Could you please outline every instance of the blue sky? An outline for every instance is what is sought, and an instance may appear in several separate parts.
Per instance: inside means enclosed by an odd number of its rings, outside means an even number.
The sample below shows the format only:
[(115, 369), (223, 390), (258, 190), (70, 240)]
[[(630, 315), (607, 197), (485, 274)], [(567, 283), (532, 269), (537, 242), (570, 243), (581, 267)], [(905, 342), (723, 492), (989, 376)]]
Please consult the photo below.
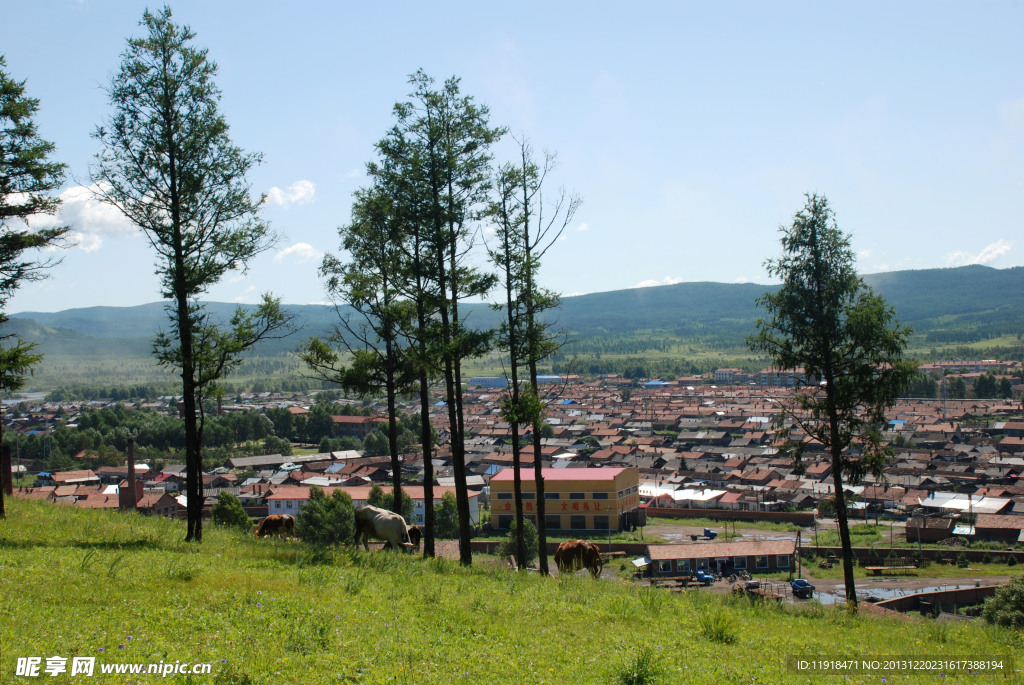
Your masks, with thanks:
[[(801, 207), (807, 191), (828, 195), (842, 229), (852, 234), (861, 273), (981, 263), (1000, 268), (1024, 264), (1024, 71), (1024, 2), (646, 2), (393, 3), (207, 0), (170, 2), (176, 21), (190, 26), (219, 68), (222, 107), (237, 145), (265, 156), (250, 178), (255, 190), (269, 194), (263, 214), (284, 238), (275, 251), (256, 258), (246, 274), (233, 274), (209, 291), (209, 300), (251, 302), (267, 290), (296, 305), (326, 300), (316, 269), (323, 252), (338, 252), (337, 227), (349, 220), (352, 192), (366, 183), (363, 168), (392, 121), (392, 104), (407, 97), (407, 76), (420, 67), (440, 82), (453, 74), (462, 78), (462, 90), (490, 108), (493, 122), (558, 155), (559, 165), (548, 181), (580, 195), (584, 203), (561, 241), (550, 250), (542, 270), (543, 285), (567, 295), (687, 281), (769, 282), (762, 263), (779, 253), (778, 230)], [(88, 198), (89, 164), (98, 147), (89, 133), (111, 113), (105, 91), (129, 36), (139, 35), (144, 3), (107, 0), (0, 0), (0, 49), (11, 77), (27, 80), (27, 92), (42, 101), (37, 124), (74, 176), (65, 189), (64, 220), (72, 224), (78, 240), (48, 281), (25, 286), (11, 301), (8, 311), (49, 311), (99, 305), (134, 305), (159, 300), (153, 253), (140, 233)], [(511, 138), (494, 148), (499, 161), (512, 158)]]

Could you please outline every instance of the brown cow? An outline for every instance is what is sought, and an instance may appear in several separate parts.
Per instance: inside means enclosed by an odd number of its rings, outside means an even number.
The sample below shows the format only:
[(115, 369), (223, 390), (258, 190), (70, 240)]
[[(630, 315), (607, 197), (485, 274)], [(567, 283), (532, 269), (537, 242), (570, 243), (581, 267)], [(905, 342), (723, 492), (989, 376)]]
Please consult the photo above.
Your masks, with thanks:
[(587, 568), (595, 578), (600, 576), (603, 565), (599, 547), (587, 540), (575, 540), (562, 543), (555, 552), (554, 558), (560, 573), (574, 573), (581, 568)]
[(275, 535), (281, 537), (294, 537), (294, 531), (295, 519), (290, 515), (278, 514), (274, 514), (264, 518), (256, 531), (257, 537), (264, 537), (270, 535)]

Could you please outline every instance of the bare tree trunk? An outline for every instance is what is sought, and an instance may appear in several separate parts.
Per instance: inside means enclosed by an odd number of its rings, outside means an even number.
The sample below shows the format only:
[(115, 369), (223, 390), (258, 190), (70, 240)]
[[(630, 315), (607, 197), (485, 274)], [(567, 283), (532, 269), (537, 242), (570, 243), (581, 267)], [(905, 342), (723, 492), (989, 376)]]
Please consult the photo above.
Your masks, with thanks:
[(6, 518), (5, 499), (5, 495), (13, 495), (13, 481), (11, 471), (11, 454), (10, 445), (2, 443), (2, 432), (0, 432), (0, 519)]
[(841, 543), (844, 572), (844, 580), (846, 592), (847, 602), (856, 607), (857, 603), (854, 575), (852, 546), (847, 515), (847, 507), (843, 487), (841, 467), (835, 454), (833, 454), (833, 479), (835, 491), (835, 503)]
[[(546, 526), (546, 512), (545, 489), (543, 475), (541, 421), (537, 420), (533, 426), (534, 470), (535, 480), (537, 519), (538, 547), (538, 561), (540, 573), (544, 575), (549, 575), (549, 569), (547, 549)], [(531, 359), (530, 366), (531, 381), (536, 393), (536, 365)]]
[(423, 557), (435, 557), (435, 526), (434, 505), (432, 452), (431, 427), (429, 415), (429, 382), (426, 368), (421, 365), (419, 377), (421, 409), (420, 413), (422, 450), (424, 462), (424, 522)]
[(386, 350), (386, 364), (387, 364), (385, 385), (386, 399), (389, 423), (388, 436), (389, 451), (392, 473), (393, 499), (393, 512), (402, 515), (402, 506), (401, 465), (398, 452), (397, 431), (395, 373), (393, 366), (393, 344), (390, 335), (385, 342)]

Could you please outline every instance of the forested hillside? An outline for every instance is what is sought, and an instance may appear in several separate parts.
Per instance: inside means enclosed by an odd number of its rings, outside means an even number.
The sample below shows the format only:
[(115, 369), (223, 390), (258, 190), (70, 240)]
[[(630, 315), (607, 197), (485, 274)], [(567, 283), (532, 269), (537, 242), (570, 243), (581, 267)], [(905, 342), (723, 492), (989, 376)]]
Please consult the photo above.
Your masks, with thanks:
[[(755, 299), (772, 286), (701, 282), (566, 297), (554, 316), (556, 328), (564, 331), (568, 341), (554, 361), (556, 370), (567, 370), (571, 359), (582, 359), (581, 372), (630, 371), (640, 374), (695, 372), (741, 355), (748, 365), (756, 363), (745, 350), (744, 339), (753, 331), (758, 312)], [(1024, 266), (999, 270), (978, 266), (871, 274), (864, 279), (886, 297), (902, 321), (915, 328), (914, 347), (939, 353), (969, 353), (957, 346), (990, 342), (989, 350), (1019, 359), (1024, 322)], [(59, 382), (83, 383), (109, 374), (107, 363), (117, 376), (104, 382), (136, 382), (151, 373), (166, 379), (149, 356), (153, 334), (167, 325), (163, 302), (133, 307), (97, 307), (50, 313), (25, 312), (12, 315), (3, 333), (17, 332), (24, 339), (37, 341), (46, 357), (31, 385), (47, 387)], [(288, 338), (263, 342), (234, 378), (267, 383), (286, 374), (297, 375), (302, 371), (290, 355), (308, 335), (327, 335), (338, 322), (335, 308), (321, 305), (288, 305), (287, 310), (295, 316), (300, 330)], [(497, 326), (497, 316), (486, 304), (468, 305), (466, 321), (479, 329)], [(236, 306), (211, 302), (210, 311), (226, 321)], [(475, 371), (501, 370), (494, 356)]]

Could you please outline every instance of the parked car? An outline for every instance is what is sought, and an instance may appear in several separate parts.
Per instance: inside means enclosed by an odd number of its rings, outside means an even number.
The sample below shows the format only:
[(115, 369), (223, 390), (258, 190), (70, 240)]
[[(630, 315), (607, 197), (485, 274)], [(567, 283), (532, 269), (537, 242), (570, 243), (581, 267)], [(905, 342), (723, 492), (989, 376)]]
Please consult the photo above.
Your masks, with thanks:
[(805, 579), (799, 578), (791, 581), (791, 588), (794, 596), (799, 598), (808, 599), (812, 597), (815, 590), (815, 586)]
[(713, 574), (702, 571), (697, 571), (695, 576), (697, 581), (702, 585), (708, 586), (712, 584), (714, 580)]

